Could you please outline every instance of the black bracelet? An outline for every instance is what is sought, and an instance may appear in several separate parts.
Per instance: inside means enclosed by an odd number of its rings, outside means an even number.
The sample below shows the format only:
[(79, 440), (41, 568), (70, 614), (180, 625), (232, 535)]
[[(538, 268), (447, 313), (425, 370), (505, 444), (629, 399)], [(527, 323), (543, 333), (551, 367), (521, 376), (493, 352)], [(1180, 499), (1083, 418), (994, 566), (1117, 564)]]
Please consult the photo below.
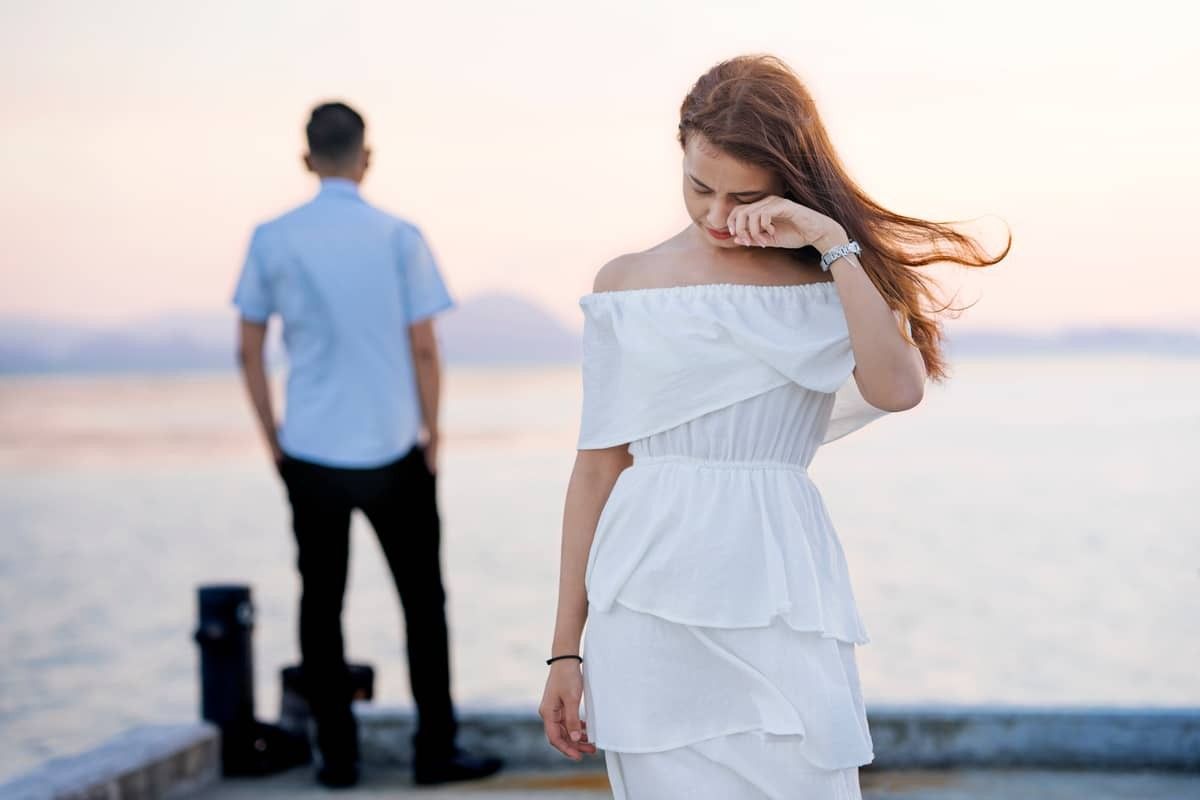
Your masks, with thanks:
[(550, 658), (546, 662), (547, 665), (551, 665), (556, 661), (564, 659), (577, 659), (581, 665), (583, 662), (583, 658), (577, 655), (569, 654), (571, 655), (561, 655)]

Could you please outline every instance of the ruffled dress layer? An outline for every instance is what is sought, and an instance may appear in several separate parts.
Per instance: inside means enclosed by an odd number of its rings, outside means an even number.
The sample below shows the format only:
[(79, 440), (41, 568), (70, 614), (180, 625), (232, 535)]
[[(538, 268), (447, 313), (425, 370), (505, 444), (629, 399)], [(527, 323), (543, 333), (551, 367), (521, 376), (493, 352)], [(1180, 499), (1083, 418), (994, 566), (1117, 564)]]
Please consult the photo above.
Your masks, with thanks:
[(798, 798), (858, 800), (857, 768), (873, 758), (853, 648), (868, 638), (855, 604), (845, 559), (822, 499), (806, 472), (818, 447), (880, 416), (854, 390), (853, 361), (844, 314), (833, 283), (780, 287), (715, 284), (585, 295), (584, 402), (579, 448), (592, 449), (628, 444), (634, 465), (621, 473), (601, 514), (587, 565), (589, 616), (585, 637), (585, 712), (592, 741), (604, 750), (617, 800)]

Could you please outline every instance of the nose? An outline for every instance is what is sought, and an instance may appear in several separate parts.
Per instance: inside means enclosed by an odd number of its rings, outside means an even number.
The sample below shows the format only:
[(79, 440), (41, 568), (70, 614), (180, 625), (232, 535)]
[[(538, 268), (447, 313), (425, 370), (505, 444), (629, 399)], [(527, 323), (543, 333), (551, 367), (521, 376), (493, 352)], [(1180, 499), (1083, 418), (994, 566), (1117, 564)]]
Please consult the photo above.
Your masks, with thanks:
[(710, 206), (705, 217), (705, 222), (711, 229), (718, 230), (723, 230), (727, 227), (727, 223), (729, 214), (732, 210), (734, 203), (727, 201), (720, 201), (714, 200)]

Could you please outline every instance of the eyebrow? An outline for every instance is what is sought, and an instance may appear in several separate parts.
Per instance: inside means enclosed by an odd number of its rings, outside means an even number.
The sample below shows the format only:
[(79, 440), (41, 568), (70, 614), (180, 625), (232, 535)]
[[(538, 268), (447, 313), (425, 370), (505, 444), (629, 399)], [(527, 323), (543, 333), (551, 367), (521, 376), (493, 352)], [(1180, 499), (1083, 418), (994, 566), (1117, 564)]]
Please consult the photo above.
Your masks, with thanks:
[[(733, 192), (727, 193), (733, 196), (739, 196), (766, 194), (769, 193), (765, 190), (744, 190), (746, 191)], [(713, 191), (711, 188), (699, 180), (693, 175), (688, 172), (688, 177), (698, 186), (709, 191)]]

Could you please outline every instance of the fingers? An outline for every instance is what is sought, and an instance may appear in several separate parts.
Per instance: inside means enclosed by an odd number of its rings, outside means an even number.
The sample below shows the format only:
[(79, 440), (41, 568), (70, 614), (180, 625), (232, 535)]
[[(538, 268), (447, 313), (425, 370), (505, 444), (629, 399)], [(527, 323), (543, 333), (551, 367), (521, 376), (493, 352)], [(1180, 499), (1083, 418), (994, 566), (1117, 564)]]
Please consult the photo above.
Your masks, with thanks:
[[(554, 748), (570, 759), (580, 761), (584, 754), (595, 754), (597, 750), (596, 746), (589, 742), (586, 729), (586, 721), (579, 720), (577, 711), (564, 713), (564, 709), (578, 709), (578, 699), (573, 703), (560, 701), (548, 711), (539, 709), (547, 739)], [(572, 717), (571, 721), (566, 720), (568, 716)]]
[(771, 238), (767, 231), (767, 225), (770, 221), (770, 217), (765, 210), (759, 209), (751, 212), (748, 216), (748, 228), (751, 240), (756, 245), (762, 247), (766, 247), (771, 245)]
[(736, 243), (746, 246), (766, 247), (775, 245), (772, 202), (775, 198), (771, 197), (749, 204), (737, 206), (730, 212), (728, 219), (728, 227)]
[(581, 721), (582, 731), (582, 735), (581, 739), (576, 745), (576, 749), (583, 753), (591, 755), (597, 753), (597, 746), (589, 741), (587, 730), (587, 725), (586, 721)]
[(567, 735), (566, 728), (558, 722), (547, 722), (545, 726), (548, 740), (553, 747), (565, 756), (575, 761), (581, 760), (582, 756), (580, 752), (570, 741)]
[(586, 742), (586, 723), (580, 720), (578, 711), (579, 705), (578, 701), (572, 703), (568, 701), (565, 705), (563, 719), (563, 723), (570, 741), (577, 745), (581, 742)]
[(741, 207), (734, 209), (732, 214), (733, 220), (733, 240), (739, 243), (739, 245), (745, 245), (750, 241), (749, 236), (749, 232), (746, 228), (747, 220), (745, 210)]
[[(573, 749), (581, 753), (594, 754), (597, 750), (596, 746), (589, 741), (586, 721), (579, 721), (578, 728), (573, 731), (567, 723), (562, 726), (565, 733), (566, 737), (571, 744)], [(578, 735), (578, 739), (573, 738)]]
[(538, 714), (542, 715), (544, 731), (548, 742), (557, 750), (567, 757), (577, 761), (581, 758), (579, 751), (573, 746), (568, 737), (566, 729), (558, 719), (561, 713), (561, 709), (555, 709), (548, 713), (540, 710)]

